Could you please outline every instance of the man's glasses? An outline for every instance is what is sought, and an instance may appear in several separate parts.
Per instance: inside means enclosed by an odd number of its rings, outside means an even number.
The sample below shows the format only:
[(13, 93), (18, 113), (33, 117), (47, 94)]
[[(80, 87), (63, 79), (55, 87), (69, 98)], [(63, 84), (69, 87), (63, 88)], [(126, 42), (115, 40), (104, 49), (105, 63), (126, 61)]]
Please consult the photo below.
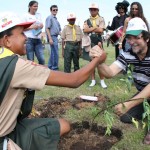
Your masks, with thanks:
[(126, 38), (126, 41), (129, 42), (141, 40), (143, 37), (144, 36), (136, 36), (130, 37), (130, 36)]
[(99, 9), (93, 8), (88, 9), (91, 11), (97, 11)]
[(58, 9), (54, 9), (51, 11), (58, 11)]

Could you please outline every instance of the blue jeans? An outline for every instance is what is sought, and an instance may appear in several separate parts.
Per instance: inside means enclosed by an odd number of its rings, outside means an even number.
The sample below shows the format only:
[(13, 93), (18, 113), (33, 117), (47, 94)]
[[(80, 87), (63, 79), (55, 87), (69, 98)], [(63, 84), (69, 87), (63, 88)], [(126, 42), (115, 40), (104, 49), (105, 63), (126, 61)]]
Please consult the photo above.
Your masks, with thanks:
[(44, 52), (41, 40), (39, 39), (28, 38), (27, 41), (26, 45), (27, 59), (33, 61), (34, 61), (34, 52), (36, 56), (39, 63), (39, 64), (44, 65), (45, 63), (44, 56)]
[(57, 36), (51, 36), (53, 41), (53, 45), (50, 45), (51, 50), (49, 59), (48, 64), (48, 68), (50, 68), (52, 70), (58, 70), (58, 62), (59, 58), (58, 45), (58, 40)]

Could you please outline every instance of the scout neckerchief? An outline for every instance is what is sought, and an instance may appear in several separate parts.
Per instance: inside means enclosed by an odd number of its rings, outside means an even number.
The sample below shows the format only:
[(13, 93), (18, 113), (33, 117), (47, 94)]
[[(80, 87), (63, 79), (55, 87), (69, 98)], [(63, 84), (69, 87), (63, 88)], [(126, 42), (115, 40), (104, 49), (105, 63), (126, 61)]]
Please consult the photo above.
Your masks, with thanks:
[(72, 27), (73, 31), (73, 41), (76, 41), (76, 36), (75, 25), (68, 24), (68, 26)]
[(18, 60), (18, 56), (16, 55), (14, 55), (14, 53), (8, 49), (6, 48), (0, 47), (0, 104), (1, 104), (8, 88), (10, 84), (15, 68), (17, 60)]
[(14, 54), (13, 52), (6, 48), (1, 47), (0, 50), (0, 59), (5, 57), (10, 56)]
[(91, 15), (90, 19), (92, 20), (92, 25), (93, 27), (97, 27), (96, 23), (96, 19), (100, 16), (97, 15), (96, 17), (92, 17)]

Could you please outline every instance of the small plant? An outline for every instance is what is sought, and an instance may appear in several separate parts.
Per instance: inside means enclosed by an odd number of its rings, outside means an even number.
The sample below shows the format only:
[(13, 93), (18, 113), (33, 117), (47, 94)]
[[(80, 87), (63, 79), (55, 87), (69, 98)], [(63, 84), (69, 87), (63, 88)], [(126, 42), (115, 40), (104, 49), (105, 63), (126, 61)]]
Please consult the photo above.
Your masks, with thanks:
[(131, 91), (131, 86), (133, 82), (132, 71), (133, 73), (133, 65), (129, 64), (127, 68), (127, 72), (124, 79), (119, 79), (122, 81), (126, 83), (128, 91)]
[(142, 116), (142, 121), (144, 129), (146, 127), (147, 127), (147, 131), (150, 131), (150, 106), (147, 100), (148, 99), (144, 99), (143, 104), (144, 112)]
[(104, 117), (106, 124), (107, 128), (105, 134), (106, 135), (110, 135), (111, 133), (111, 129), (113, 125), (114, 121), (114, 119), (111, 113), (106, 110), (104, 112)]

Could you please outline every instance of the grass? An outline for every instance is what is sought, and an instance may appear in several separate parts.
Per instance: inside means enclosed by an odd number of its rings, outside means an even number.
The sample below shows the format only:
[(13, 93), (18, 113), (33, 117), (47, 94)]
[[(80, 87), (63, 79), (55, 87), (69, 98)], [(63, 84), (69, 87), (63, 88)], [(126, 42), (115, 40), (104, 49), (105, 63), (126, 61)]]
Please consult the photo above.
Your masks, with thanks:
[[(96, 78), (97, 82), (96, 86), (95, 86), (91, 88), (89, 87), (90, 81), (90, 79), (88, 80), (78, 88), (74, 89), (61, 87), (49, 86), (45, 86), (45, 88), (41, 91), (37, 91), (35, 97), (35, 104), (36, 102), (37, 104), (40, 99), (46, 99), (50, 97), (62, 97), (60, 96), (68, 97), (72, 99), (81, 95), (89, 95), (94, 96), (92, 95), (100, 93), (110, 98), (111, 102), (109, 103), (115, 103), (129, 99), (136, 93), (136, 89), (132, 85), (132, 88), (130, 92), (128, 91), (126, 86), (124, 82), (120, 81), (121, 78), (125, 78), (124, 77), (121, 73), (112, 79), (107, 79), (105, 80), (108, 87), (107, 89), (103, 89), (99, 84), (99, 80), (100, 80), (96, 72)], [(122, 140), (112, 147), (112, 150), (141, 150), (141, 149), (145, 150), (149, 150), (150, 148), (150, 147), (143, 144), (142, 145), (142, 141), (144, 137), (144, 131), (141, 126), (137, 130), (134, 125), (132, 125), (124, 124), (120, 122), (118, 117), (114, 114), (115, 118), (115, 122), (114, 126), (120, 128), (123, 132), (123, 136)], [(88, 120), (93, 120), (93, 118), (100, 108), (98, 108), (92, 107), (92, 108), (80, 110), (81, 111), (72, 110), (74, 109), (67, 111), (67, 112), (64, 117), (71, 121), (79, 121), (87, 119)], [(104, 48), (107, 53), (107, 59), (106, 64), (111, 64), (115, 59), (115, 52), (114, 47), (111, 46), (107, 47), (104, 43)], [(104, 119), (100, 114), (94, 121), (101, 125), (105, 125), (104, 120)], [(60, 71), (63, 71), (63, 59), (61, 56), (61, 51), (60, 49), (59, 65)], [(84, 60), (81, 57), (80, 62), (80, 67), (81, 67), (85, 66), (88, 62)], [(46, 63), (48, 62), (49, 54), (48, 50), (46, 49), (45, 48), (45, 53)]]

